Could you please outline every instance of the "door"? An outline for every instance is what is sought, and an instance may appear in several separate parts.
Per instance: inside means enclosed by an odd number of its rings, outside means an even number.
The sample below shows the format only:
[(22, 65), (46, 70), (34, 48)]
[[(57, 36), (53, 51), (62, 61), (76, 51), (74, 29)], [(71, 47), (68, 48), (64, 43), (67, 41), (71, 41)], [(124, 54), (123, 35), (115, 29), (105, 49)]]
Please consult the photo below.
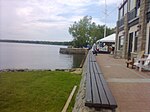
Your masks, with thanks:
[(133, 45), (132, 46), (133, 42), (133, 32), (129, 34), (129, 38), (128, 49), (128, 59), (131, 58), (131, 54)]

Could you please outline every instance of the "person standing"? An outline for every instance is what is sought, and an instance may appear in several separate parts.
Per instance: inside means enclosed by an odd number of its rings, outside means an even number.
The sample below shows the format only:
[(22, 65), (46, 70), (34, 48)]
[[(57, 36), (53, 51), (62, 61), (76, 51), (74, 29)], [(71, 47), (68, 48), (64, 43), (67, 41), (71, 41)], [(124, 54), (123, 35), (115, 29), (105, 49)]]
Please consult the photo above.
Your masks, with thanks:
[(97, 47), (95, 43), (94, 43), (92, 47), (92, 50), (93, 54), (97, 55)]

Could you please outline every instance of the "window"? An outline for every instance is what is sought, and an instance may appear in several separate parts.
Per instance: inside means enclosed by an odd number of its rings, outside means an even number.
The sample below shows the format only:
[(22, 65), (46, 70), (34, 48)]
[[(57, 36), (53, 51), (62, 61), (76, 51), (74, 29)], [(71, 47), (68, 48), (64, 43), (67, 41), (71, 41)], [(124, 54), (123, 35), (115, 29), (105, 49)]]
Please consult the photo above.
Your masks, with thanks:
[(148, 25), (147, 30), (148, 28), (147, 33), (146, 44), (145, 48), (146, 46), (145, 50), (145, 53), (148, 54), (150, 54), (150, 23), (148, 23)]
[(137, 8), (140, 8), (141, 0), (137, 0)]
[(136, 4), (136, 0), (129, 0), (129, 9), (130, 11), (135, 8)]
[(136, 30), (135, 34), (134, 45), (134, 52), (138, 51), (137, 50), (138, 38), (138, 32)]
[(124, 36), (119, 36), (119, 41), (118, 50), (121, 50), (123, 48)]
[(128, 11), (128, 2), (125, 3), (125, 4), (120, 7), (119, 12), (119, 19), (121, 19)]
[(120, 11), (120, 20), (123, 16), (123, 8), (121, 8)]
[(148, 54), (150, 54), (150, 27), (149, 29), (149, 37), (148, 48)]
[(140, 10), (141, 0), (137, 0), (136, 7), (137, 5), (137, 16), (141, 15), (140, 14)]
[(150, 54), (150, 36), (149, 38), (149, 42), (148, 45), (149, 43), (148, 48), (148, 54)]
[(120, 9), (119, 12), (118, 19), (121, 19)]
[(150, 12), (150, 0), (148, 0), (148, 12)]
[(124, 14), (126, 14), (128, 12), (127, 7), (127, 1), (124, 6)]
[(133, 52), (133, 44), (134, 46), (133, 41), (134, 37), (133, 39), (134, 35), (134, 32), (132, 32), (130, 33), (129, 34), (128, 47), (128, 57), (131, 57), (131, 52)]

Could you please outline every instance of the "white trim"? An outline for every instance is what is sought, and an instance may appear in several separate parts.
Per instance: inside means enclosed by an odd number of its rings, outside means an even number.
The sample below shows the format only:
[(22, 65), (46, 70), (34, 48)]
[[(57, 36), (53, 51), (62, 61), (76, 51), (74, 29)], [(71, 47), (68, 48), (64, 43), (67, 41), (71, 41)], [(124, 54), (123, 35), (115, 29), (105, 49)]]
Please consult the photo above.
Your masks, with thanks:
[[(138, 25), (136, 25), (131, 27), (130, 27), (128, 35), (129, 38), (131, 32), (132, 34), (133, 32), (133, 37), (132, 48), (132, 52), (136, 52), (134, 51), (135, 47), (134, 44), (135, 46), (134, 42), (135, 44), (135, 33), (138, 29)], [(129, 39), (128, 41), (128, 48), (129, 46)]]
[(134, 52), (135, 44), (134, 45), (135, 41), (135, 32), (133, 32), (133, 37), (132, 48), (132, 52)]
[(136, 32), (138, 29), (138, 25), (139, 24), (135, 25), (131, 27), (130, 26), (129, 33)]
[(140, 12), (140, 6), (137, 10), (137, 15), (139, 18)]
[(124, 30), (120, 32), (119, 32), (117, 40), (117, 51), (121, 51), (119, 49), (119, 38), (120, 36), (124, 36)]
[(146, 43), (145, 50), (145, 54), (148, 54), (148, 49), (150, 42), (149, 44), (150, 34), (149, 36), (150, 32), (149, 33), (150, 29), (150, 21), (147, 25), (146, 38)]

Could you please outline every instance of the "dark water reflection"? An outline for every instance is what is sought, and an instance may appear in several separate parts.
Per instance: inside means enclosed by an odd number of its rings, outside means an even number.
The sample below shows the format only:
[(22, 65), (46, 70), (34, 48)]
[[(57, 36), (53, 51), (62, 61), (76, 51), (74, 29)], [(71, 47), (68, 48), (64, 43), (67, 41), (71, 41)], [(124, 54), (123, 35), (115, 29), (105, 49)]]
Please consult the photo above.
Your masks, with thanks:
[(12, 43), (4, 43), (0, 42), (0, 69), (67, 69), (77, 67), (79, 67), (84, 55), (72, 55), (60, 54), (59, 51), (60, 47), (64, 47), (65, 48), (66, 46), (45, 45), (33, 44)]

